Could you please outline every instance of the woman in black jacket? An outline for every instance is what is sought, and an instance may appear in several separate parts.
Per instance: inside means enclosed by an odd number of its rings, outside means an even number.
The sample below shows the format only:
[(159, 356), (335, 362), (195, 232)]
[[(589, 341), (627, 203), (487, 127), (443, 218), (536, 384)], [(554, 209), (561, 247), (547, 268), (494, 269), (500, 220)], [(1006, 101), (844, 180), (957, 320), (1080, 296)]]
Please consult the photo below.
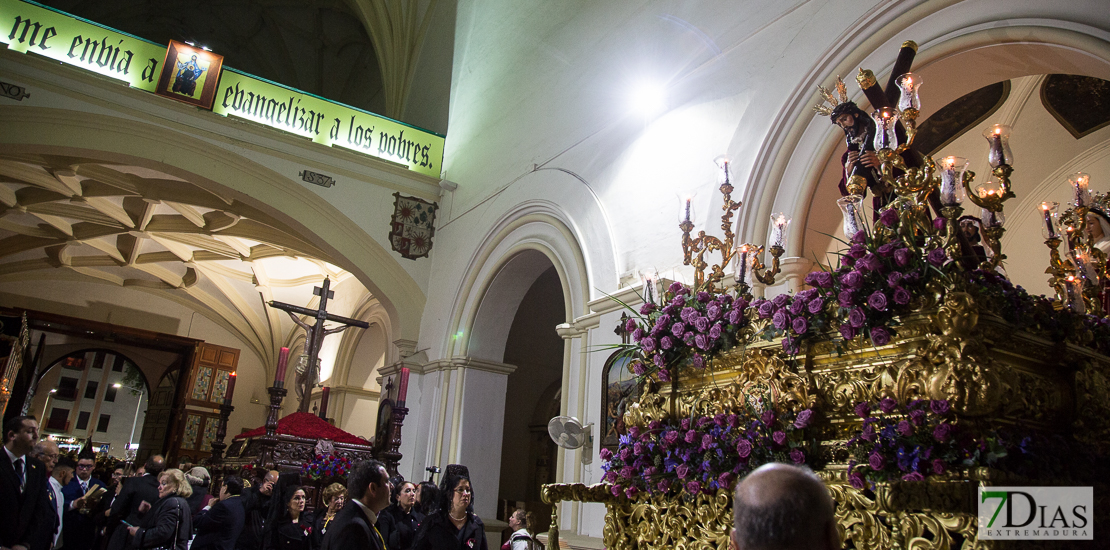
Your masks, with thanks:
[(185, 550), (192, 535), (191, 511), (185, 499), (192, 495), (192, 490), (181, 470), (170, 469), (160, 473), (158, 491), (159, 499), (152, 505), (144, 501), (138, 508), (144, 515), (140, 526), (129, 526), (132, 547), (140, 549), (151, 548), (174, 548), (174, 550)]
[(274, 510), (267, 522), (263, 550), (313, 550), (313, 522), (311, 517), (307, 517), (304, 511), (306, 503), (306, 492), (297, 485), (286, 486), (282, 491), (280, 503), (271, 502), (271, 506), (282, 506), (281, 509)]
[(391, 550), (411, 550), (415, 541), (416, 532), (426, 516), (415, 508), (416, 500), (416, 486), (413, 482), (405, 481), (399, 481), (394, 487), (391, 505), (378, 515), (377, 527), (386, 543), (386, 549)]
[(449, 469), (441, 489), (439, 509), (426, 518), (418, 530), (413, 550), (488, 550), (484, 532), (484, 525), (480, 518), (472, 512), (472, 504), (473, 493), (469, 479), (465, 471), (458, 473), (453, 472)]

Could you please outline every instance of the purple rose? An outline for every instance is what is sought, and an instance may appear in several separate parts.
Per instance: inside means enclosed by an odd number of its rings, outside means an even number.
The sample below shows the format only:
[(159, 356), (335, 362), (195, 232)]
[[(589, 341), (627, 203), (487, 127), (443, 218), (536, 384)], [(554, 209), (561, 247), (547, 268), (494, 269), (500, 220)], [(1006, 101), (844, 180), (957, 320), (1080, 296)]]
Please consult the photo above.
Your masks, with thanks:
[(758, 307), (758, 313), (761, 318), (765, 319), (770, 317), (774, 314), (775, 310), (774, 305), (769, 301), (764, 300)]
[(924, 476), (918, 472), (911, 472), (902, 476), (902, 481), (910, 481), (915, 482), (924, 480)]
[(696, 300), (702, 303), (706, 303), (712, 300), (712, 296), (707, 292), (703, 291), (699, 291), (696, 295)]
[(648, 425), (648, 429), (652, 432), (657, 432), (662, 428), (662, 423), (658, 420), (652, 420)]
[(807, 274), (804, 280), (805, 284), (811, 286), (818, 286), (817, 277), (820, 272), (818, 271), (814, 271)]
[(873, 327), (870, 331), (870, 336), (873, 344), (877, 346), (889, 344), (891, 337), (889, 330), (884, 327), (880, 326), (878, 327)]
[(682, 307), (685, 303), (685, 299), (683, 295), (678, 295), (671, 300), (670, 305), (677, 307)]
[(808, 312), (812, 314), (817, 314), (821, 312), (824, 307), (825, 302), (822, 298), (818, 298), (811, 300), (807, 305)]
[(678, 431), (673, 430), (666, 433), (663, 438), (665, 444), (669, 446), (675, 444), (679, 439), (680, 435)]
[(697, 432), (692, 429), (686, 432), (684, 439), (685, 442), (690, 444), (694, 443), (697, 439)]
[(732, 484), (736, 479), (736, 475), (731, 472), (724, 472), (718, 476), (717, 481), (719, 487), (725, 489), (729, 489)]
[(846, 340), (852, 340), (856, 335), (856, 329), (847, 324), (842, 324), (839, 329), (841, 336)]
[(788, 294), (782, 294), (775, 296), (772, 300), (774, 307), (779, 308), (786, 306), (790, 298)]
[(760, 420), (764, 425), (769, 426), (774, 422), (775, 418), (775, 413), (770, 410), (766, 410), (761, 413)]
[(865, 230), (860, 230), (852, 236), (852, 242), (858, 244), (862, 244), (866, 242), (868, 236)]
[(807, 320), (803, 317), (796, 317), (792, 322), (791, 328), (793, 329), (795, 333), (801, 335), (807, 332), (808, 328), (808, 324)]
[(647, 315), (651, 313), (655, 310), (656, 306), (654, 303), (649, 302), (642, 305), (639, 311), (640, 315)]
[(789, 354), (794, 355), (798, 354), (800, 351), (800, 340), (792, 337), (788, 336), (782, 340), (782, 346), (784, 351)]
[(798, 448), (793, 448), (790, 453), (790, 458), (794, 464), (803, 464), (805, 461), (805, 455), (803, 451)]
[(897, 402), (893, 398), (887, 397), (880, 400), (879, 404), (880, 410), (884, 413), (888, 414), (893, 412), (897, 405)]
[(661, 369), (665, 366), (666, 361), (663, 354), (657, 354), (653, 356), (653, 363)]
[(888, 286), (892, 288), (896, 288), (900, 286), (903, 277), (902, 273), (896, 271), (888, 274), (887, 278), (887, 282)]
[(841, 290), (838, 295), (838, 301), (840, 306), (846, 308), (851, 308), (854, 304), (855, 292), (852, 290)]
[(685, 333), (682, 338), (683, 342), (688, 346), (694, 346), (695, 331), (691, 330)]
[(866, 246), (862, 244), (855, 244), (850, 247), (848, 251), (848, 255), (858, 260), (858, 259), (862, 258), (868, 254)]
[(674, 341), (672, 337), (668, 336), (665, 336), (660, 339), (660, 346), (663, 350), (667, 350), (672, 349), (674, 345)]
[(941, 459), (934, 459), (932, 462), (932, 470), (934, 474), (939, 475), (945, 473), (946, 469), (945, 462)]
[(912, 254), (910, 250), (905, 248), (900, 248), (894, 251), (894, 258), (897, 265), (901, 267), (907, 265), (909, 262)]
[(670, 490), (671, 483), (669, 479), (664, 479), (658, 482), (657, 488), (660, 492), (665, 493)]
[(946, 221), (943, 217), (938, 217), (933, 219), (932, 223), (935, 230), (939, 231), (944, 230)]
[[(706, 364), (705, 359), (701, 354), (694, 354), (692, 357), (692, 366), (695, 368), (700, 369), (704, 368)], [(702, 338), (704, 335), (700, 335), (696, 338)]]
[(634, 474), (633, 468), (630, 466), (624, 466), (620, 471), (619, 476), (624, 479), (631, 479)]
[(861, 273), (857, 271), (852, 271), (840, 277), (841, 284), (852, 289), (858, 289), (863, 285), (864, 279)]
[(699, 482), (695, 481), (689, 481), (685, 486), (686, 492), (693, 496), (697, 494), (701, 491), (701, 486)]
[(666, 369), (662, 369), (657, 372), (658, 377), (661, 382), (670, 382), (671, 378), (670, 374)]
[(686, 331), (685, 324), (681, 322), (675, 322), (671, 328), (671, 332), (675, 337), (682, 338)]
[(774, 443), (781, 446), (785, 444), (787, 437), (785, 433), (781, 431), (775, 431), (772, 435), (772, 439)]
[(898, 423), (897, 428), (898, 433), (905, 437), (910, 437), (913, 433), (913, 426), (909, 421), (903, 420)]
[(869, 296), (867, 302), (870, 307), (875, 310), (882, 311), (886, 309), (888, 302), (886, 295), (881, 291), (878, 290)]
[(947, 423), (939, 423), (934, 430), (933, 435), (938, 442), (945, 443), (951, 438), (952, 426)]
[(858, 329), (863, 327), (866, 322), (866, 315), (864, 311), (861, 307), (856, 307), (850, 311), (848, 318), (848, 323), (854, 328)]
[(701, 332), (705, 332), (709, 329), (710, 322), (706, 317), (699, 317), (694, 320), (694, 324), (697, 331)]
[(858, 261), (856, 265), (856, 269), (862, 272), (879, 272), (882, 268), (882, 262), (875, 254), (869, 254)]
[(880, 222), (888, 227), (894, 227), (897, 223), (899, 219), (898, 213), (892, 208), (886, 208), (880, 215)]
[(790, 321), (789, 317), (785, 310), (780, 309), (774, 313), (773, 320), (773, 324), (776, 329), (782, 330), (786, 329)]
[(612, 458), (613, 454), (611, 450), (607, 448), (602, 448), (599, 454), (600, 460), (608, 462)]
[(867, 424), (863, 429), (860, 436), (864, 440), (870, 442), (875, 442), (875, 435), (874, 426), (871, 424)]
[(688, 475), (689, 471), (689, 467), (685, 464), (679, 464), (676, 469), (676, 474), (678, 478), (683, 479)]
[(896, 304), (901, 305), (905, 305), (911, 301), (911, 294), (903, 287), (898, 287), (895, 291), (893, 295), (893, 300)]
[(794, 301), (789, 305), (789, 310), (792, 314), (796, 316), (801, 314), (806, 311), (806, 305), (805, 300), (801, 299), (801, 295), (794, 298)]
[(611, 488), (611, 492), (615, 497), (619, 497), (622, 493), (622, 489), (620, 485), (613, 485)]
[(704, 350), (708, 349), (709, 343), (709, 337), (704, 334), (697, 334), (695, 337), (695, 344), (699, 349)]
[(927, 261), (931, 264), (935, 266), (941, 266), (946, 262), (947, 258), (946, 254), (943, 248), (936, 248), (928, 253), (927, 257)]
[(624, 328), (626, 332), (631, 332), (637, 330), (637, 323), (635, 319), (629, 318), (626, 322)]
[[(628, 430), (628, 434), (633, 438), (638, 438), (641, 433), (641, 426), (631, 426)], [(639, 455), (639, 450), (635, 452)]]
[(916, 426), (921, 426), (924, 421), (926, 413), (922, 410), (918, 409), (910, 412), (910, 421)]
[(849, 482), (852, 487), (858, 490), (863, 490), (866, 486), (866, 482), (862, 475), (857, 471), (853, 471), (848, 477)]
[(692, 424), (691, 425), (691, 420), (688, 418), (683, 418), (680, 423), (680, 426), (682, 430), (689, 430)]
[(634, 342), (639, 342), (643, 339), (645, 335), (645, 331), (641, 328), (635, 328), (632, 333), (632, 338)]
[(604, 481), (611, 483), (615, 482), (617, 478), (617, 475), (615, 471), (610, 471), (606, 473), (604, 477)]
[(643, 351), (650, 353), (656, 349), (656, 341), (652, 338), (648, 337), (641, 340), (640, 345)]
[(632, 362), (631, 368), (632, 372), (637, 376), (643, 376), (646, 372), (646, 368), (643, 362), (639, 361)]
[(700, 449), (702, 450), (706, 450), (712, 447), (714, 443), (713, 437), (709, 434), (706, 434), (702, 437)]
[(738, 325), (742, 317), (742, 313), (741, 309), (734, 309), (728, 313), (727, 319), (728, 323), (732, 325)]
[(626, 461), (630, 459), (631, 453), (631, 449), (628, 447), (621, 447), (618, 452), (619, 457), (622, 461)]
[(882, 456), (878, 452), (873, 452), (869, 457), (869, 464), (872, 469), (876, 471), (880, 471), (885, 467), (885, 462)]
[(718, 323), (713, 325), (710, 329), (709, 333), (709, 337), (713, 340), (719, 339), (722, 333), (723, 329), (722, 324)]
[(681, 320), (686, 323), (690, 323), (699, 315), (696, 309), (692, 307), (686, 307), (681, 310), (680, 316)]
[(720, 318), (722, 314), (722, 310), (720, 306), (715, 303), (708, 305), (706, 313), (707, 318), (711, 321), (715, 321)]
[(892, 242), (891, 243), (887, 243), (879, 247), (876, 251), (878, 255), (885, 258), (891, 256), (896, 249), (896, 243)]
[(865, 402), (861, 402), (856, 405), (854, 409), (854, 413), (858, 416), (865, 419), (869, 417), (871, 410), (870, 405)]
[(643, 446), (641, 442), (636, 442), (633, 447), (633, 454), (638, 456), (643, 454)]
[(813, 412), (811, 409), (805, 409), (798, 414), (794, 423), (795, 428), (803, 429), (809, 426), (812, 420)]
[(941, 415), (947, 414), (949, 412), (950, 408), (949, 402), (946, 400), (931, 400), (929, 406), (930, 404), (930, 409), (934, 414)]
[(668, 288), (669, 292), (674, 293), (678, 293), (679, 291), (684, 289), (683, 284), (677, 281), (675, 281), (670, 284)]
[(738, 442), (736, 448), (737, 453), (739, 458), (743, 459), (747, 458), (751, 454), (752, 448), (751, 442), (747, 439), (742, 438)]
[(833, 278), (831, 272), (822, 271), (818, 273), (817, 281), (819, 286), (823, 288), (829, 288), (833, 286)]

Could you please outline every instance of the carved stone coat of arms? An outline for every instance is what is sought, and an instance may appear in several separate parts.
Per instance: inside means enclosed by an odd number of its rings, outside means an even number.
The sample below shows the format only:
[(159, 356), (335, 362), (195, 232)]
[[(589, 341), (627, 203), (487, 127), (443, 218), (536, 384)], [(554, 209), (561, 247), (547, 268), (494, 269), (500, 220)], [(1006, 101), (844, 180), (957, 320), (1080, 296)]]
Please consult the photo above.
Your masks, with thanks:
[(436, 204), (413, 197), (402, 196), (398, 193), (394, 193), (395, 201), (395, 211), (392, 217), (389, 237), (392, 249), (405, 258), (414, 260), (423, 257), (427, 257), (432, 246), (432, 239), (434, 235), (434, 221), (437, 208)]

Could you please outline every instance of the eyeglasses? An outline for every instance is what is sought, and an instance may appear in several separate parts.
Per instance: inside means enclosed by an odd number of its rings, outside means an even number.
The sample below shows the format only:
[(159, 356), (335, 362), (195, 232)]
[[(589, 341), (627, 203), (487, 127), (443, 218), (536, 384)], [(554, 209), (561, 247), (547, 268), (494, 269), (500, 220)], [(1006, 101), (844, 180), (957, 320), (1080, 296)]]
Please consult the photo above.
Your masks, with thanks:
[(455, 489), (454, 493), (463, 494), (472, 494), (472, 490), (468, 488), (461, 488), (459, 489)]

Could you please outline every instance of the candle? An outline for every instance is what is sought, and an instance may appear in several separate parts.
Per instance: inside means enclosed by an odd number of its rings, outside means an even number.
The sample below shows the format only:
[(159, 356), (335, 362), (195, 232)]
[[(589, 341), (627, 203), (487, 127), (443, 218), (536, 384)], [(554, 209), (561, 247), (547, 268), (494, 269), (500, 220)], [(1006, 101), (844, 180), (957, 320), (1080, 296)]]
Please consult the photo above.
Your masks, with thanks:
[(1068, 276), (1064, 281), (1068, 305), (1073, 312), (1080, 314), (1085, 313), (1085, 303), (1079, 291), (1079, 285), (1074, 276)]
[(740, 249), (741, 253), (740, 258), (738, 274), (738, 282), (742, 283), (746, 283), (747, 274), (748, 252), (748, 247), (745, 243)]
[(783, 247), (785, 239), (785, 235), (786, 229), (791, 221), (791, 218), (787, 217), (784, 213), (776, 213), (771, 215), (771, 230), (770, 241), (772, 247)]
[(275, 379), (275, 387), (279, 388), (283, 387), (288, 359), (290, 350), (286, 347), (282, 347), (280, 350)]
[(1058, 236), (1054, 221), (1055, 221), (1055, 211), (1058, 205), (1057, 203), (1045, 201), (1041, 205), (1045, 226), (1043, 233), (1044, 238), (1049, 239), (1057, 238)]
[(327, 418), (327, 410), (329, 402), (330, 388), (328, 387), (323, 387), (321, 400), (319, 417), (326, 420)]
[(1089, 196), (1088, 184), (1089, 186), (1089, 177), (1087, 173), (1078, 172), (1069, 177), (1069, 181), (1073, 186), (1075, 194), (1075, 207), (1086, 207)]
[(947, 206), (957, 206), (962, 203), (963, 197), (962, 176), (967, 166), (967, 160), (961, 157), (949, 156), (941, 161), (941, 182), (939, 192), (942, 205)]
[(983, 134), (989, 144), (988, 160), (993, 169), (1003, 164), (1012, 165), (1013, 161), (1008, 142), (1011, 130), (1009, 126), (997, 124), (985, 130)]
[(691, 221), (691, 199), (687, 198), (685, 201), (685, 215), (684, 219), (687, 223)]
[(234, 389), (237, 377), (236, 371), (229, 374), (229, 379), (224, 398), (224, 405), (231, 405), (233, 394)]
[(398, 394), (398, 405), (402, 404), (405, 402), (407, 395), (407, 390), (409, 382), (410, 369), (406, 367), (402, 367), (400, 374), (400, 382)]

